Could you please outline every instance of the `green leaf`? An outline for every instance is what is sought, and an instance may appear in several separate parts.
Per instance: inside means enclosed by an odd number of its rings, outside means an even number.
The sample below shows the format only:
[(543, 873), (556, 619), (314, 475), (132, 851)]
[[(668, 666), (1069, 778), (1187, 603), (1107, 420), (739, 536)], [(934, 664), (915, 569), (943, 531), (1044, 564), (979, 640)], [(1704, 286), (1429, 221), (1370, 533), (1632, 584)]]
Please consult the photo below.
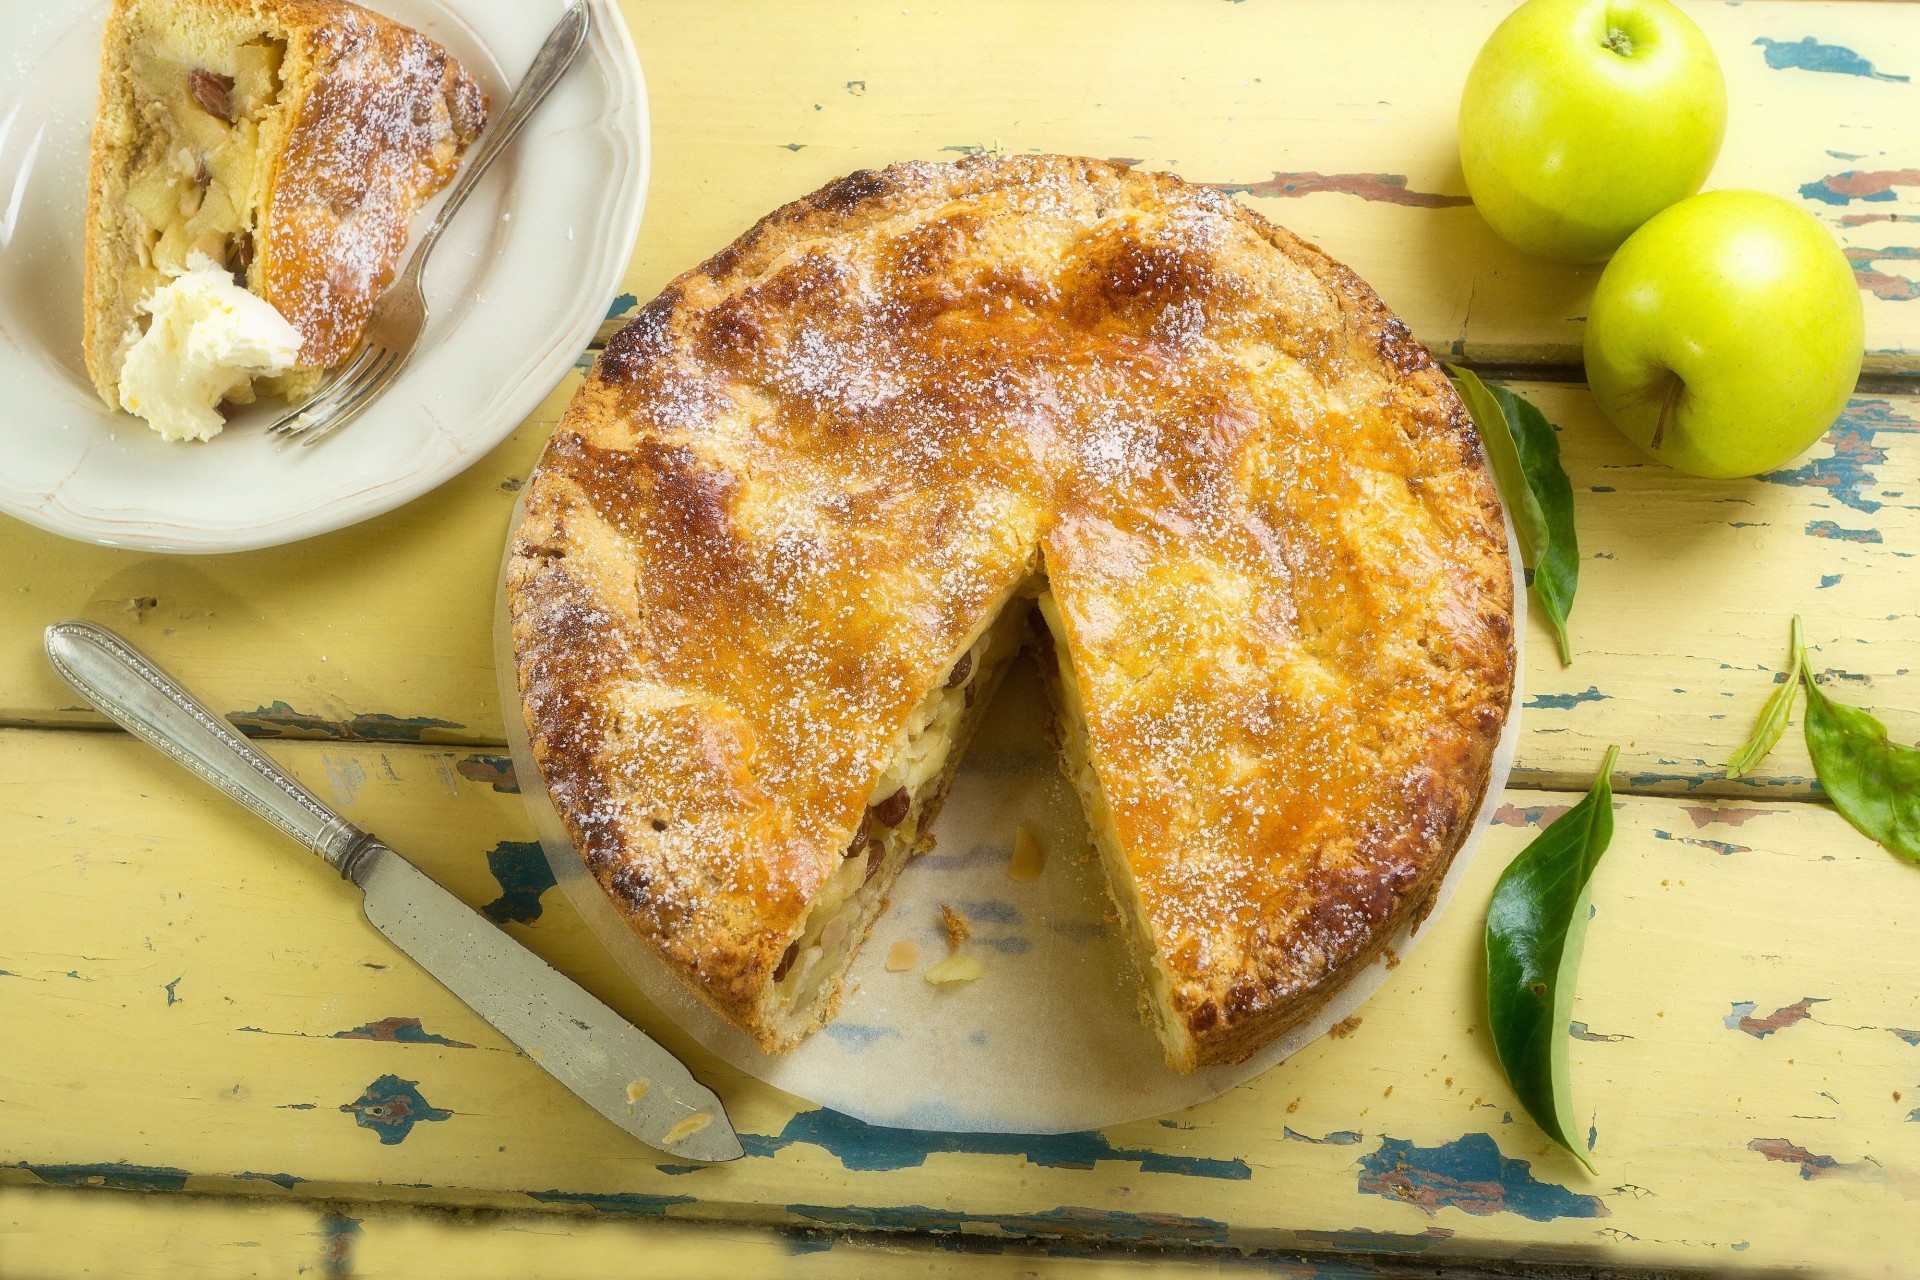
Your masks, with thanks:
[(1800, 618), (1796, 615), (1792, 622), (1790, 667), (1783, 683), (1776, 687), (1764, 706), (1758, 722), (1747, 742), (1735, 753), (1726, 766), (1725, 776), (1734, 779), (1752, 771), (1770, 752), (1782, 736), (1789, 720), (1793, 703), (1799, 689), (1804, 653), (1802, 644)]
[[(1807, 745), (1822, 787), (1837, 809), (1856, 829), (1900, 857), (1920, 864), (1920, 750), (1890, 742), (1885, 726), (1869, 713), (1828, 698), (1816, 684), (1810, 668), (1801, 660), (1802, 680), (1808, 696), (1804, 728)], [(1802, 655), (1796, 628), (1796, 657)]]
[(1524, 1108), (1542, 1130), (1592, 1170), (1592, 1166), (1571, 1136), (1574, 1128), (1567, 1064), (1571, 1006), (1588, 917), (1589, 880), (1613, 833), (1611, 774), (1619, 750), (1610, 746), (1600, 773), (1586, 797), (1544, 830), (1506, 869), (1495, 888), (1486, 921), (1487, 995), (1489, 1020), (1500, 1063)]
[(1448, 364), (1447, 369), (1475, 421), (1500, 488), (1513, 517), (1525, 561), (1532, 570), (1532, 588), (1554, 630), (1563, 665), (1572, 661), (1567, 625), (1578, 583), (1579, 559), (1571, 485), (1561, 465), (1557, 434), (1537, 408), (1511, 391), (1489, 386), (1471, 371)]

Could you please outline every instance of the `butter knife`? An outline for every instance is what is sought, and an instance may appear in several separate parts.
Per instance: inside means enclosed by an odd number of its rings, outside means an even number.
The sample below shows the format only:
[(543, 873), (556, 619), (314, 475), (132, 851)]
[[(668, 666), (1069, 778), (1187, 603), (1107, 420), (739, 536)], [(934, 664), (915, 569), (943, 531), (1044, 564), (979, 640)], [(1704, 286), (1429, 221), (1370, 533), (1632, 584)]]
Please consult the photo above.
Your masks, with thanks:
[(47, 654), (58, 675), (103, 713), (317, 854), (363, 891), (366, 917), (389, 940), (575, 1094), (627, 1133), (675, 1157), (707, 1162), (737, 1159), (744, 1151), (720, 1101), (661, 1046), (449, 893), (380, 841), (338, 816), (118, 634), (90, 623), (67, 620), (46, 629)]

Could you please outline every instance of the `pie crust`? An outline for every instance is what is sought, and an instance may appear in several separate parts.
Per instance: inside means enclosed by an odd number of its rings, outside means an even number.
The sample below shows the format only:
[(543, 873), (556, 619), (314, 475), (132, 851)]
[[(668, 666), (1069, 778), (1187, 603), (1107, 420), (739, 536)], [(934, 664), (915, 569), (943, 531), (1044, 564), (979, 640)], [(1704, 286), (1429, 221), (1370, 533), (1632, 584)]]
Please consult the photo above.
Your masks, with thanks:
[[(1426, 906), (1477, 812), (1512, 694), (1514, 601), (1503, 514), (1471, 418), (1427, 353), (1353, 272), (1215, 190), (1104, 161), (1052, 156), (982, 156), (854, 173), (770, 215), (730, 247), (672, 283), (609, 343), (551, 439), (527, 490), (508, 575), (519, 689), (534, 754), (577, 848), (638, 935), (717, 1012), (777, 1052), (833, 1015), (846, 960), (798, 1006), (773, 977), (872, 825), (878, 787), (962, 657), (1038, 596), (1065, 765), (1079, 787), (1144, 979), (1141, 1002), (1176, 1070), (1241, 1060), (1310, 1014)], [(894, 856), (872, 882), (880, 896), (906, 857)], [(879, 907), (865, 901), (853, 945)]]

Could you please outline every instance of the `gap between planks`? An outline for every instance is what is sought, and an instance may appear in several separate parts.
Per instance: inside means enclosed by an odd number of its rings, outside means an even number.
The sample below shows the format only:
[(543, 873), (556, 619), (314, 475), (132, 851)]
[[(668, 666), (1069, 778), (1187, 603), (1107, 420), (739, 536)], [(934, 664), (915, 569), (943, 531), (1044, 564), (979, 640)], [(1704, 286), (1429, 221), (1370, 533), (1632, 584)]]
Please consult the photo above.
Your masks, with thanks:
[[(1612, 791), (1616, 796), (1676, 800), (1745, 801), (1831, 807), (1817, 792), (1817, 780), (1799, 777), (1754, 777), (1732, 781), (1715, 772), (1690, 777), (1666, 775), (1653, 782), (1634, 782), (1628, 769), (1616, 769)], [(510, 747), (503, 740), (481, 736), (455, 741), (393, 741), (343, 737), (304, 737), (260, 736), (228, 722), (245, 737), (270, 752), (274, 744), (368, 751), (476, 752), (506, 755)], [(1585, 794), (1594, 782), (1593, 776), (1555, 769), (1536, 769), (1515, 765), (1503, 790)], [(80, 733), (121, 735), (126, 732), (114, 724), (93, 718), (69, 722), (0, 719), (0, 732)]]

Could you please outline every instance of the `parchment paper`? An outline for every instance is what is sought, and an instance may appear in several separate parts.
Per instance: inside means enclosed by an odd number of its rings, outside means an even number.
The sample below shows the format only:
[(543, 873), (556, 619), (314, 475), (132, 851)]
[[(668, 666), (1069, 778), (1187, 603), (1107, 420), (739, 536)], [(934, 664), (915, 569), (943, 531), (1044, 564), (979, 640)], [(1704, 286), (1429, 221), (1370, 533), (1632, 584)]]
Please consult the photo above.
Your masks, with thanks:
[[(1044, 740), (1046, 697), (1030, 655), (1016, 661), (962, 764), (934, 829), (937, 847), (902, 870), (884, 913), (854, 963), (838, 1018), (787, 1055), (770, 1056), (699, 1003), (629, 929), (581, 861), (553, 807), (530, 753), (519, 711), (502, 562), (496, 621), (496, 657), (504, 718), (518, 782), (559, 887), (646, 997), (706, 1048), (734, 1066), (789, 1093), (872, 1124), (906, 1128), (1047, 1134), (1092, 1129), (1161, 1115), (1209, 1100), (1267, 1071), (1355, 1012), (1388, 975), (1385, 958), (1355, 976), (1313, 1018), (1245, 1062), (1181, 1076), (1166, 1066), (1156, 1038), (1136, 1013), (1136, 978), (1089, 842), (1081, 807)], [(1516, 685), (1483, 805), (1422, 926), (1402, 930), (1389, 945), (1403, 959), (1441, 915), (1466, 871), (1504, 790), (1518, 734), (1520, 632), (1516, 625)], [(973, 930), (967, 947), (986, 967), (976, 982), (935, 987), (921, 975), (949, 952), (938, 909), (943, 903), (965, 914)], [(1048, 858), (1039, 878), (1021, 883), (1008, 875), (1014, 832), (1023, 823), (1040, 836)], [(886, 972), (887, 951), (902, 938), (916, 944), (919, 961), (907, 972)], [(1508, 522), (1516, 611), (1525, 618), (1520, 555)]]

